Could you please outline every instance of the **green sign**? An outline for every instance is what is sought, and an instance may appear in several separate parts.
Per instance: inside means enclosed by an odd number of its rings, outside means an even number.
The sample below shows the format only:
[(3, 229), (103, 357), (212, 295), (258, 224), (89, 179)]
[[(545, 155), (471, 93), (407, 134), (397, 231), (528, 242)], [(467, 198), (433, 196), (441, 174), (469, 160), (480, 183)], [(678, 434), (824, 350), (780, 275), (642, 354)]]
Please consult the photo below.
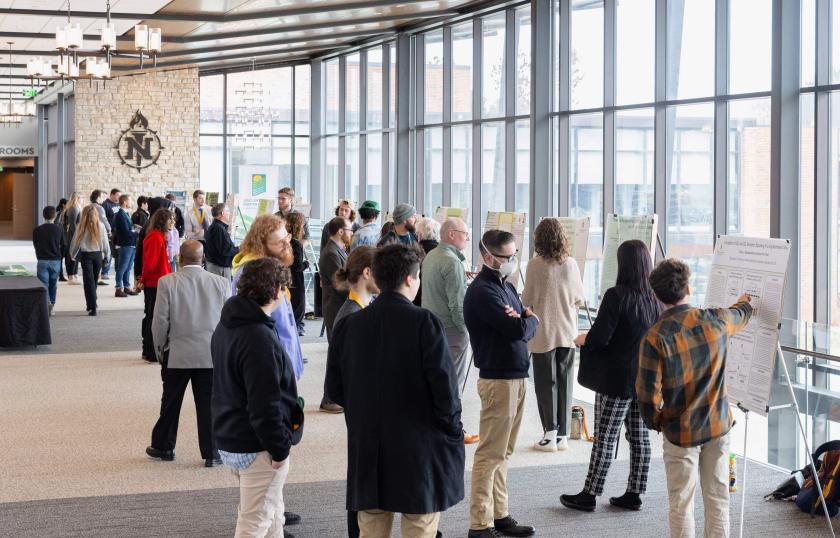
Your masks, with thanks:
[(22, 92), (23, 96), (27, 98), (32, 98), (36, 96), (38, 91), (34, 88), (25, 88)]

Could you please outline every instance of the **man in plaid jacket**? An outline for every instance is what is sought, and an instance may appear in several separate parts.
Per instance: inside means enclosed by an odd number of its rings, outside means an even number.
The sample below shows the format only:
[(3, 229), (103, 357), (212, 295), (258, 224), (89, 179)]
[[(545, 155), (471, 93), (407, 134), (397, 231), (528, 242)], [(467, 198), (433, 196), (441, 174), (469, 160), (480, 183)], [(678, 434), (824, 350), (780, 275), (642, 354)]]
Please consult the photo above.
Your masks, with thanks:
[(729, 537), (728, 434), (733, 422), (729, 406), (725, 380), (725, 368), (730, 336), (744, 329), (752, 314), (749, 295), (743, 294), (731, 308), (699, 309), (688, 305), (690, 269), (679, 260), (665, 259), (651, 272), (650, 281), (653, 290), (666, 309), (643, 340), (640, 349), (636, 391), (641, 414), (648, 427), (664, 434), (663, 451), (669, 499), (669, 523), (672, 537), (694, 537), (694, 499), (698, 474), (704, 499), (705, 537)]

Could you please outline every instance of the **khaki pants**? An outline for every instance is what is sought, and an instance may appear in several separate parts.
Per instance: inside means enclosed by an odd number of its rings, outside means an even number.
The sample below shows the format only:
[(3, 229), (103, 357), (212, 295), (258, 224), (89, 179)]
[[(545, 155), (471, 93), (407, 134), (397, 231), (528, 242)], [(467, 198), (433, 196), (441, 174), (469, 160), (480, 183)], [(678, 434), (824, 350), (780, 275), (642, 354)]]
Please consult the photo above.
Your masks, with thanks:
[(478, 392), (481, 400), (480, 429), (480, 441), (475, 453), (472, 475), (470, 506), (470, 528), (476, 530), (494, 527), (494, 519), (501, 519), (509, 515), (508, 510), (506, 479), (508, 462), (514, 450), (523, 413), (526, 385), (526, 379), (501, 380), (489, 379), (479, 379), (477, 383)]
[(238, 508), (238, 516), (235, 534), (235, 538), (283, 538), (284, 513), (283, 488), (289, 469), (289, 457), (285, 460), (280, 468), (275, 470), (271, 465), (271, 457), (267, 451), (259, 452), (253, 463), (246, 469), (233, 469), (233, 474), (238, 477), (240, 489), (240, 502)]
[(698, 475), (704, 504), (705, 520), (704, 537), (709, 538), (728, 538), (730, 526), (729, 511), (729, 472), (728, 468), (729, 436), (725, 435), (698, 446), (687, 448), (672, 444), (666, 438), (663, 442), (663, 454), (669, 499), (669, 522), (672, 538), (693, 538), (695, 534), (694, 501)]
[[(393, 523), (394, 513), (380, 510), (368, 510), (358, 512), (358, 520), (360, 532), (359, 538), (390, 538)], [(431, 513), (429, 514), (402, 514), (401, 525), (401, 534), (403, 538), (435, 538), (440, 518), (440, 513)]]

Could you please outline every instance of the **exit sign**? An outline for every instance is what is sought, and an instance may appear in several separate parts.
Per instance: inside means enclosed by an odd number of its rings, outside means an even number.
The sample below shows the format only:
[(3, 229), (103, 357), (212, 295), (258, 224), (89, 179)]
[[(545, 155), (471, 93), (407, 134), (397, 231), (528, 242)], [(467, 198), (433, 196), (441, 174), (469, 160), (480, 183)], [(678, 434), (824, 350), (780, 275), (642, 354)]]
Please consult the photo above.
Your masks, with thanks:
[(27, 98), (32, 98), (36, 96), (38, 91), (34, 88), (27, 88), (22, 91), (23, 96)]

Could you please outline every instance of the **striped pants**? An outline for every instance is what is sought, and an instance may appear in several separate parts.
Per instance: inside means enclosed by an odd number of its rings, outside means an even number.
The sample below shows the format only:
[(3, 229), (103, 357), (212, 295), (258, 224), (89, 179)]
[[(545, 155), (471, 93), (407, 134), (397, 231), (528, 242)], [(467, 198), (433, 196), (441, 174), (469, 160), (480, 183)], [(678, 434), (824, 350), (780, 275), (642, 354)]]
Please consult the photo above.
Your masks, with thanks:
[(591, 454), (589, 468), (583, 492), (598, 496), (603, 493), (604, 485), (615, 451), (622, 422), (626, 429), (626, 437), (630, 445), (631, 455), (631, 464), (627, 487), (628, 492), (642, 494), (646, 491), (647, 476), (650, 466), (651, 451), (648, 430), (642, 420), (636, 400), (613, 397), (598, 393), (596, 396), (594, 426), (594, 443)]

